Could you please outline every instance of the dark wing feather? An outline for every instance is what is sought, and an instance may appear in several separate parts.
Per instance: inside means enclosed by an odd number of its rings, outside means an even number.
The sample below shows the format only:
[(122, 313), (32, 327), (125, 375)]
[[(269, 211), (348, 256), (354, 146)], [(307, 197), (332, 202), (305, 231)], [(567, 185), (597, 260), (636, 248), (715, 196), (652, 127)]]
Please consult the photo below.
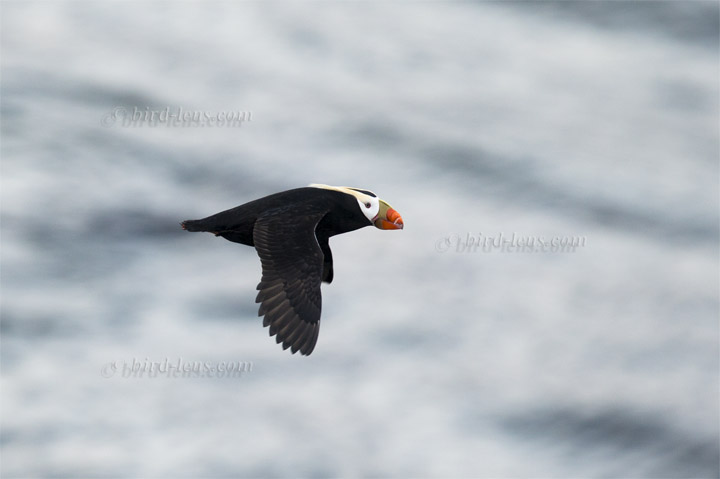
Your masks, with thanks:
[(282, 343), (283, 349), (291, 348), (292, 353), (299, 351), (304, 355), (309, 355), (313, 350), (317, 341), (321, 311), (321, 293), (320, 288), (323, 272), (323, 254), (315, 234), (315, 227), (327, 211), (319, 212), (310, 205), (304, 206), (293, 205), (268, 211), (258, 218), (254, 226), (253, 240), (262, 264), (262, 278), (257, 288), (259, 292), (255, 301), (260, 303), (259, 316), (264, 316), (263, 325), (269, 328), (270, 336), (276, 335), (276, 342)]

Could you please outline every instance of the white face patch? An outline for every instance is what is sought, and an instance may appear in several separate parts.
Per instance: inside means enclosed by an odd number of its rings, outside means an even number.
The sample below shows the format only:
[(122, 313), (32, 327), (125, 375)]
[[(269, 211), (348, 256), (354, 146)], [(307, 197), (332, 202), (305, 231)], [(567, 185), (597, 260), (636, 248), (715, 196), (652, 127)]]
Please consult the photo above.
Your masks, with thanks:
[[(310, 187), (313, 187), (338, 191), (354, 196), (358, 203), (359, 207), (363, 214), (368, 220), (372, 224), (378, 216), (380, 207), (379, 198), (370, 195), (349, 187), (340, 187), (318, 184), (311, 184)], [(362, 190), (367, 192), (375, 194), (366, 190)]]
[(377, 197), (371, 197), (367, 195), (362, 195), (366, 198), (362, 199), (357, 197), (358, 202), (363, 213), (372, 224), (375, 220), (379, 212), (379, 201)]

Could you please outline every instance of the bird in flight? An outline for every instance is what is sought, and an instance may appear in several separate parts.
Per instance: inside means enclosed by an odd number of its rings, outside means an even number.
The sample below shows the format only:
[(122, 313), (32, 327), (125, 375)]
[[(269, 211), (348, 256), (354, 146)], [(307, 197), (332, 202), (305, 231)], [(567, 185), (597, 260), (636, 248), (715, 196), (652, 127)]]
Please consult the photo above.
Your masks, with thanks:
[(258, 315), (264, 316), (263, 325), (283, 348), (306, 355), (311, 354), (317, 344), (321, 312), (321, 282), (331, 283), (333, 279), (333, 261), (329, 243), (329, 237), (372, 225), (384, 230), (403, 229), (404, 224), (400, 214), (370, 191), (356, 188), (312, 184), (308, 187), (288, 190), (267, 196), (199, 220), (187, 220), (180, 223), (183, 229), (192, 232), (210, 232), (231, 241), (255, 247), (262, 263), (262, 278), (257, 287), (259, 291), (255, 301), (260, 304)]

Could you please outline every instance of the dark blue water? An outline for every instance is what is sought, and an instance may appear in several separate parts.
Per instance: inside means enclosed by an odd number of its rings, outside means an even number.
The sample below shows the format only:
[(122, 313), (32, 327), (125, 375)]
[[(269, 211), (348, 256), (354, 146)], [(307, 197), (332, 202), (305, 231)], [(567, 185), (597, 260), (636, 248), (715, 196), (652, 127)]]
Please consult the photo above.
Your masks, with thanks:
[[(337, 4), (5, 2), (2, 6), (2, 322), (2, 471), (4, 477), (367, 477), (545, 477), (702, 478), (719, 476), (718, 348), (718, 6), (716, 2), (577, 2)], [(392, 233), (368, 228), (332, 239), (336, 280), (323, 288), (323, 320), (318, 346), (310, 358), (293, 356), (274, 344), (256, 316), (255, 287), (262, 271), (254, 250), (208, 235), (184, 233), (180, 220), (203, 217), (264, 195), (311, 183), (356, 186), (374, 191), (404, 215), (406, 230)], [(128, 373), (133, 364), (179, 363), (201, 366), (187, 375)], [(492, 247), (514, 237), (577, 242), (574, 248)], [(252, 364), (237, 376), (206, 373), (202, 366)], [(141, 119), (162, 114), (215, 117), (215, 123)], [(244, 119), (232, 126), (217, 120), (219, 114)]]

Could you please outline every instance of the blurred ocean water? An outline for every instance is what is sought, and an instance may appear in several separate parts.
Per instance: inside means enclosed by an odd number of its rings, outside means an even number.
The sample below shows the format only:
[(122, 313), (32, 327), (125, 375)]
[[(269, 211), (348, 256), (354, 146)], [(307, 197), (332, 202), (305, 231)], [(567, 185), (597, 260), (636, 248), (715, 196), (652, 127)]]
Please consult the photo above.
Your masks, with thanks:
[[(538, 477), (707, 478), (720, 476), (718, 291), (719, 93), (718, 2), (248, 3), (3, 2), (2, 9), (1, 162), (2, 185), (1, 448), (3, 477)], [(368, 228), (332, 239), (336, 281), (323, 288), (323, 320), (318, 346), (310, 358), (284, 353), (262, 328), (254, 299), (261, 266), (254, 250), (209, 235), (187, 234), (178, 225), (274, 192), (311, 183), (357, 186), (373, 190), (404, 215), (405, 231), (383, 232)], [(164, 362), (253, 364), (238, 377), (123, 377), (124, 365)], [(513, 237), (583, 238), (574, 252), (514, 252), (466, 247), (469, 238)], [(179, 110), (206, 113), (247, 112), (239, 126), (133, 122), (132, 114)]]

